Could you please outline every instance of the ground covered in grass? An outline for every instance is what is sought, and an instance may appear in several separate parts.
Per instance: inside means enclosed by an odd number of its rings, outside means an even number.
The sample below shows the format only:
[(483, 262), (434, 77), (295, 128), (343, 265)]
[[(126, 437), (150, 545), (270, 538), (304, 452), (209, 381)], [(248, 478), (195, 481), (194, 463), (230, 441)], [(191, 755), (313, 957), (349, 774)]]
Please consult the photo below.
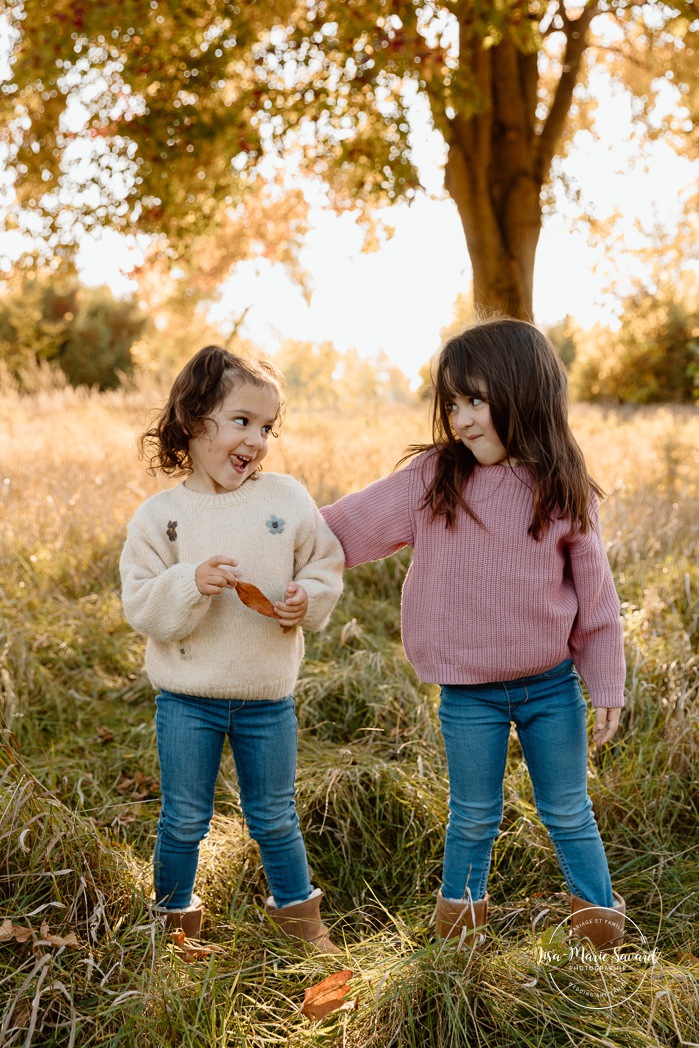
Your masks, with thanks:
[[(316, 882), (325, 892), (324, 911), (346, 953), (337, 958), (308, 958), (275, 937), (261, 906), (266, 893), (257, 852), (241, 821), (230, 755), (221, 769), (215, 821), (203, 851), (198, 889), (208, 908), (204, 932), (215, 950), (193, 962), (162, 934), (148, 913), (149, 868), (159, 804), (151, 690), (141, 675), (143, 643), (123, 622), (118, 593), (117, 563), (125, 522), (149, 489), (132, 447), (144, 410), (144, 398), (49, 392), (3, 406), (2, 438), (9, 452), (0, 481), (0, 678), (4, 721), (0, 765), (0, 1045), (87, 1046), (453, 1046), (679, 1045), (699, 1043), (699, 811), (697, 706), (699, 595), (697, 556), (698, 485), (693, 464), (699, 424), (692, 412), (578, 410), (576, 431), (609, 495), (604, 507), (605, 532), (623, 606), (629, 668), (627, 702), (618, 738), (589, 763), (590, 787), (618, 892), (626, 897), (629, 914), (657, 954), (643, 972), (631, 965), (608, 980), (605, 992), (548, 965), (541, 954), (568, 910), (563, 880), (536, 814), (519, 745), (513, 738), (507, 769), (505, 819), (493, 860), (490, 938), (483, 952), (434, 944), (431, 925), (444, 837), (447, 783), (436, 717), (436, 689), (418, 683), (399, 646), (399, 596), (407, 555), (349, 573), (345, 594), (327, 632), (310, 638), (297, 696), (301, 734), (297, 800)], [(344, 431), (365, 471), (350, 472), (345, 445), (318, 437), (323, 420), (293, 429), (270, 467), (302, 473), (321, 502), (390, 468), (407, 442), (419, 436), (402, 411), (382, 435), (385, 462), (360, 452), (373, 441), (367, 420), (346, 420)], [(353, 970), (349, 1007), (315, 1023), (300, 1013), (306, 988), (343, 967)]]

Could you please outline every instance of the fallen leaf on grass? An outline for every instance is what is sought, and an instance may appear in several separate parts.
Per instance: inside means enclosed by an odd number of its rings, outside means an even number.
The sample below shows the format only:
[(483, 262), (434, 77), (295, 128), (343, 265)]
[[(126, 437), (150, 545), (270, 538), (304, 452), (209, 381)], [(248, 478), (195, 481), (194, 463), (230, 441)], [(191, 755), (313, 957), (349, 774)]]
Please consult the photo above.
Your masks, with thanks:
[(350, 1005), (354, 1008), (358, 1008), (358, 998), (351, 1003), (344, 1000), (351, 988), (348, 984), (349, 979), (355, 974), (349, 970), (343, 970), (332, 975), (318, 983), (306, 989), (301, 1013), (306, 1016), (317, 1021), (346, 1005)]
[(115, 828), (127, 827), (141, 817), (140, 810), (138, 815), (132, 810), (128, 808), (123, 812), (119, 812), (110, 820), (105, 820), (97, 824), (104, 826), (109, 825)]
[[(0, 943), (13, 941), (21, 943), (36, 939), (37, 934), (33, 928), (14, 924), (10, 919), (5, 919), (0, 926)], [(41, 926), (39, 936), (41, 943), (59, 947), (68, 946), (80, 947), (76, 934), (71, 932), (66, 936), (50, 933), (48, 922), (44, 921)]]
[(97, 729), (97, 740), (101, 743), (108, 743), (114, 741), (114, 732), (109, 728), (103, 725)]
[(238, 580), (235, 590), (240, 599), (246, 606), (259, 613), (268, 617), (276, 618), (273, 604), (254, 584)]
[(47, 922), (43, 922), (40, 930), (41, 940), (55, 946), (72, 946), (79, 947), (79, 942), (74, 932), (70, 932), (67, 936), (62, 936), (49, 933), (49, 926)]
[(182, 929), (176, 929), (168, 934), (173, 941), (181, 958), (188, 963), (199, 960), (207, 959), (213, 952), (219, 952), (215, 946), (205, 946), (194, 940), (188, 939)]
[(129, 777), (122, 771), (120, 780), (116, 786), (116, 791), (122, 794), (130, 793), (131, 800), (136, 801), (144, 800), (150, 797), (155, 796), (161, 791), (157, 780), (151, 777), (147, 777), (140, 771), (136, 771), (133, 777)]
[(0, 942), (5, 942), (14, 941), (22, 943), (27, 941), (32, 938), (33, 933), (31, 928), (26, 927), (13, 924), (9, 918), (4, 920), (0, 926)]

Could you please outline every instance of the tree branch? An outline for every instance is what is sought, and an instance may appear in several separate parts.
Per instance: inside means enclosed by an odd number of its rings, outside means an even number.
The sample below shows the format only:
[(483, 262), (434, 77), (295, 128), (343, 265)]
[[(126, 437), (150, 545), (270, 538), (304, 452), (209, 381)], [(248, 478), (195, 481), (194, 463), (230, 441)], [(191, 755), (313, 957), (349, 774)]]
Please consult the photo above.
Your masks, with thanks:
[[(563, 7), (562, 0), (558, 0), (555, 9), (551, 12), (547, 11), (542, 20), (539, 27), (540, 36), (544, 38), (556, 32), (561, 31), (554, 25), (557, 14), (565, 17), (565, 10)], [(548, 25), (543, 29), (544, 22), (548, 17)]]
[(235, 321), (232, 329), (228, 337), (225, 348), (230, 350), (236, 339), (237, 334), (247, 315), (251, 308), (251, 304), (245, 308), (241, 314)]
[(573, 21), (563, 13), (566, 37), (566, 45), (562, 65), (562, 71), (549, 112), (539, 137), (537, 163), (537, 172), (542, 184), (546, 181), (550, 166), (563, 130), (570, 107), (584, 53), (588, 45), (588, 35), (590, 23), (599, 10), (598, 0), (590, 0), (586, 5), (581, 15)]

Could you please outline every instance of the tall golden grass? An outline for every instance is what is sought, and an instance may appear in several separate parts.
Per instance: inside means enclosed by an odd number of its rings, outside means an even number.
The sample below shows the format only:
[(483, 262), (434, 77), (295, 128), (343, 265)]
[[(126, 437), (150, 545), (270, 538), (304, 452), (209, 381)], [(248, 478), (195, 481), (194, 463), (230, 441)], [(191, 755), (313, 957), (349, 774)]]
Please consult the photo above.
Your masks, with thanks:
[[(514, 744), (508, 763), (504, 832), (495, 849), (491, 947), (480, 957), (434, 947), (430, 927), (446, 817), (446, 775), (436, 719), (435, 689), (417, 682), (400, 649), (398, 603), (407, 555), (349, 573), (344, 596), (326, 633), (310, 639), (297, 697), (301, 735), (298, 800), (313, 865), (339, 940), (346, 938), (350, 952), (337, 963), (353, 968), (361, 1007), (312, 1026), (298, 1012), (304, 988), (338, 965), (304, 958), (270, 937), (259, 902), (266, 891), (255, 847), (243, 829), (230, 756), (223, 762), (213, 831), (203, 851), (199, 883), (210, 917), (205, 930), (220, 948), (208, 961), (186, 966), (157, 934), (145, 905), (158, 800), (151, 691), (141, 674), (143, 643), (124, 623), (119, 601), (117, 563), (126, 523), (140, 501), (168, 482), (147, 476), (135, 440), (166, 393), (146, 380), (132, 390), (101, 394), (44, 383), (31, 397), (0, 392), (0, 676), (5, 746), (0, 769), (0, 918), (33, 930), (29, 941), (0, 940), (0, 1045), (199, 1045), (497, 1046), (502, 1048), (578, 1044), (643, 1048), (699, 1043), (699, 919), (699, 721), (698, 412), (689, 408), (608, 409), (574, 404), (571, 423), (595, 476), (608, 493), (602, 507), (604, 532), (622, 603), (629, 670), (621, 731), (614, 743), (589, 761), (590, 786), (614, 876), (634, 918), (659, 949), (663, 961), (628, 1003), (595, 1013), (560, 999), (535, 963), (533, 949), (545, 910), (560, 919), (566, 909), (560, 874), (536, 815), (520, 750)], [(426, 405), (345, 414), (293, 409), (264, 467), (300, 476), (321, 505), (390, 471), (409, 444), (428, 437)], [(52, 946), (38, 930), (45, 918), (52, 932), (77, 934), (78, 948)]]
[[(99, 522), (100, 529), (125, 521), (141, 500), (169, 482), (148, 477), (136, 451), (136, 440), (154, 409), (165, 401), (165, 390), (145, 381), (135, 390), (101, 394), (81, 388), (50, 387), (24, 398), (11, 391), (0, 395), (0, 438), (3, 511), (17, 520), (17, 530), (25, 537), (34, 536), (39, 547), (50, 537), (59, 542), (67, 527), (80, 530), (82, 522)], [(679, 509), (695, 500), (699, 481), (693, 459), (699, 445), (699, 419), (695, 407), (617, 408), (573, 404), (570, 422), (594, 475), (610, 495), (606, 511), (638, 493), (657, 492), (651, 506), (656, 512), (667, 495)], [(328, 410), (295, 410), (291, 404), (279, 440), (272, 442), (265, 468), (300, 476), (320, 505), (368, 483), (391, 470), (409, 445), (429, 438), (428, 405), (405, 406), (386, 405), (370, 412), (340, 413)], [(9, 516), (5, 518), (12, 534), (16, 528)]]

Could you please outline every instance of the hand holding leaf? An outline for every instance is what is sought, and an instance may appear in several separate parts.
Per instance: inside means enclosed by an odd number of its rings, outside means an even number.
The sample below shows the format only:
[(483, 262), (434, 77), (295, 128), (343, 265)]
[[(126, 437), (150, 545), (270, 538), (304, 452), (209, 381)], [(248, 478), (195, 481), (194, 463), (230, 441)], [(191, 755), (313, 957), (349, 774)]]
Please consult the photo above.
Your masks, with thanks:
[(277, 617), (284, 628), (291, 629), (300, 625), (308, 612), (308, 596), (306, 590), (299, 584), (293, 581), (287, 585), (284, 594), (284, 602), (278, 601), (274, 606)]

